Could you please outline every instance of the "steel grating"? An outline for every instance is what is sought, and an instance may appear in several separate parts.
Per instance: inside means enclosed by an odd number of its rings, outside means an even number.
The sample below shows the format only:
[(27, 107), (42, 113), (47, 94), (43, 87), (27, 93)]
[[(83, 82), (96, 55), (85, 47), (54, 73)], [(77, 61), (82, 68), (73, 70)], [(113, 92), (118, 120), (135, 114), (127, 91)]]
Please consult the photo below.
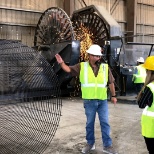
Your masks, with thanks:
[(51, 142), (54, 136), (58, 126), (61, 114), (62, 102), (59, 96), (60, 92), (59, 85), (57, 77), (52, 68), (40, 54), (36, 53), (34, 49), (28, 47), (17, 41), (4, 40), (0, 40), (0, 154), (42, 154)]

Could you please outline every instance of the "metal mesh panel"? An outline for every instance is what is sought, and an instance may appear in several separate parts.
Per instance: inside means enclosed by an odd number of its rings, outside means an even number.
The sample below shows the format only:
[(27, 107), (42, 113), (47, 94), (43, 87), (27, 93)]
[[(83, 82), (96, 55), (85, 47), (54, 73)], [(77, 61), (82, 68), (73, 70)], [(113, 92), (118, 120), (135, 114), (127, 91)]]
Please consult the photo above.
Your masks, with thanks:
[(36, 53), (33, 49), (26, 46), (17, 41), (1, 40), (0, 43), (0, 154), (39, 154), (43, 152), (51, 142), (54, 136), (58, 126), (61, 114), (62, 101), (59, 98), (60, 91), (58, 81), (55, 73), (54, 73), (52, 68), (40, 54)]

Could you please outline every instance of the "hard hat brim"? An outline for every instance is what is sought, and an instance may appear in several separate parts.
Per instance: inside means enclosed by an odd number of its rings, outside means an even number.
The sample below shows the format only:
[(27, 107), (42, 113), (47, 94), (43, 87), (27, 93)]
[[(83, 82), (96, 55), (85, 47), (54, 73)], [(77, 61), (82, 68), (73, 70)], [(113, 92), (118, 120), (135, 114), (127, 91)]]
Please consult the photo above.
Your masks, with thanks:
[(98, 56), (102, 56), (104, 54), (99, 53), (99, 55), (97, 52), (93, 52), (90, 50), (85, 51), (90, 54)]

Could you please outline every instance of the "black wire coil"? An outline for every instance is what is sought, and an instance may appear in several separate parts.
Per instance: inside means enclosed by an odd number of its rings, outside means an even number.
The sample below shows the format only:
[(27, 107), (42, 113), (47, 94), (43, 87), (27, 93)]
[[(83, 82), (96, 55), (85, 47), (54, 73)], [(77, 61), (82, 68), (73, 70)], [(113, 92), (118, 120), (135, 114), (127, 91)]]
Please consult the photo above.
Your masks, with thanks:
[(52, 68), (40, 54), (33, 49), (22, 44), (21, 42), (8, 40), (0, 40), (0, 154), (38, 154), (43, 153), (51, 142), (54, 136), (58, 126), (61, 114), (62, 102), (60, 98), (60, 92), (59, 85), (57, 77)]

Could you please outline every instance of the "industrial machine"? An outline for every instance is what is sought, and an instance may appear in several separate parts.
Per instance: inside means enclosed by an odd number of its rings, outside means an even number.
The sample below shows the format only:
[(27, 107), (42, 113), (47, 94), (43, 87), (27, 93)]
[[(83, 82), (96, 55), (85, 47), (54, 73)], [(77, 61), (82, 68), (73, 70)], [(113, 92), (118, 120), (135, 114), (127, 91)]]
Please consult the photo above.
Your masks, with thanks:
[(120, 51), (122, 43), (121, 42), (121, 30), (119, 25), (112, 17), (104, 7), (96, 6), (93, 5), (74, 11), (71, 20), (67, 15), (62, 9), (58, 8), (52, 7), (46, 10), (42, 15), (38, 23), (35, 34), (34, 41), (34, 45), (41, 53), (47, 60), (53, 68), (57, 75), (61, 84), (61, 89), (68, 90), (69, 85), (72, 85), (72, 80), (74, 81), (73, 85), (75, 93), (78, 93), (79, 89), (79, 83), (75, 81), (79, 79), (75, 79), (70, 76), (62, 71), (62, 70), (58, 65), (54, 57), (56, 53), (60, 54), (64, 60), (66, 64), (71, 65), (78, 63), (78, 62), (87, 60), (86, 54), (86, 50), (90, 47), (91, 44), (99, 44), (104, 50), (104, 55), (102, 60), (108, 63), (111, 69), (116, 80), (116, 88), (118, 93), (120, 91), (119, 80), (120, 77), (119, 60)]
[(143, 57), (145, 59), (149, 56), (154, 54), (153, 51), (153, 43), (147, 43), (131, 42), (127, 42), (126, 44), (122, 46), (123, 53), (122, 51), (121, 54), (120, 61), (121, 65), (120, 69), (121, 75), (120, 73), (121, 85), (121, 91), (120, 95), (124, 95), (122, 96), (129, 95), (136, 95), (135, 87), (132, 81), (133, 74), (135, 73), (135, 69), (137, 64), (137, 60), (139, 57)]
[(58, 64), (55, 59), (55, 54), (59, 53), (63, 58), (66, 64), (71, 65), (75, 64), (79, 62), (80, 48), (80, 43), (79, 41), (75, 39), (74, 32), (71, 20), (70, 19), (66, 13), (60, 8), (55, 7), (51, 7), (44, 12), (40, 18), (37, 25), (34, 38), (34, 48), (38, 50), (46, 59), (50, 64), (57, 75), (58, 78), (61, 85), (62, 95), (69, 94), (67, 93), (71, 92), (73, 87), (68, 84), (71, 82), (72, 78), (71, 76), (63, 71)]

